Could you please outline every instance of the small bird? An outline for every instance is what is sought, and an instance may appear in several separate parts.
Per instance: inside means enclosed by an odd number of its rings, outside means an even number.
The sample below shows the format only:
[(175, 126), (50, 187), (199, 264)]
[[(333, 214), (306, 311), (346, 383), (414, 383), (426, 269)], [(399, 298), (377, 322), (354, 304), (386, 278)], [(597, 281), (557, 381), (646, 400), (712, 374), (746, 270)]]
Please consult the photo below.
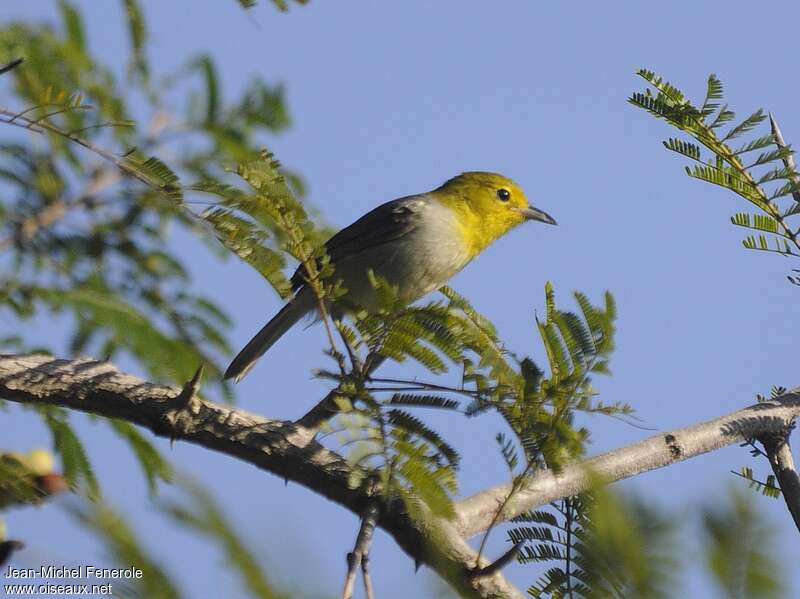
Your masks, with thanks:
[[(340, 280), (346, 291), (337, 301), (339, 311), (362, 309), (373, 311), (380, 307), (368, 271), (396, 287), (399, 298), (409, 304), (443, 285), (493, 242), (514, 227), (530, 219), (553, 225), (557, 222), (546, 213), (530, 205), (522, 189), (509, 178), (490, 172), (466, 172), (450, 179), (433, 191), (401, 198), (382, 204), (331, 237), (324, 246), (334, 268), (334, 279)], [(292, 277), (294, 296), (253, 338), (232, 361), (225, 374), (225, 379), (241, 380), (266, 351), (301, 318), (317, 309), (317, 301), (313, 292), (304, 282), (302, 265)]]

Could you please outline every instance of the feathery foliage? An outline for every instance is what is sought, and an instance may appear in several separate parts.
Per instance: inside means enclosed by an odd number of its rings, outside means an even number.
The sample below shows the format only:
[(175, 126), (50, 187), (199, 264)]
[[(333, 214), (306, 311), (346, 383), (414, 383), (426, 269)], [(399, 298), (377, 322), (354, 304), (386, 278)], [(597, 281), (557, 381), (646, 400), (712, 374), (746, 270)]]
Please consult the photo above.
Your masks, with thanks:
[(133, 598), (145, 597), (155, 599), (179, 599), (182, 595), (169, 575), (152, 555), (150, 550), (142, 544), (134, 529), (125, 521), (124, 517), (108, 506), (98, 502), (69, 507), (69, 511), (74, 518), (85, 527), (95, 533), (103, 543), (114, 562), (125, 568), (135, 567), (143, 571), (142, 577), (124, 581), (124, 585), (115, 583), (114, 588), (115, 595)]
[(644, 598), (672, 597), (677, 563), (674, 554), (674, 529), (669, 518), (638, 500), (619, 497), (599, 487), (579, 497), (566, 498), (550, 505), (550, 509), (527, 512), (514, 519), (515, 526), (509, 530), (508, 540), (513, 543), (524, 543), (518, 559), (521, 563), (546, 564), (547, 568), (528, 589), (528, 595), (537, 598)]
[[(614, 344), (616, 309), (613, 297), (606, 291), (603, 306), (594, 306), (583, 293), (575, 292), (574, 297), (580, 309), (580, 315), (557, 309), (552, 285), (548, 282), (545, 286), (546, 320), (536, 322), (548, 361), (549, 378), (530, 357), (518, 359), (519, 369), (512, 380), (499, 387), (501, 392), (477, 397), (467, 413), (495, 409), (501, 414), (516, 437), (514, 442), (501, 433), (497, 438), (503, 457), (512, 477), (511, 491), (497, 509), (493, 523), (485, 532), (479, 548), (480, 555), (497, 520), (509, 500), (524, 486), (530, 475), (541, 469), (559, 470), (563, 464), (582, 455), (589, 437), (588, 429), (574, 426), (575, 412), (613, 416), (632, 415), (632, 408), (624, 403), (605, 404), (597, 400), (591, 377), (595, 374), (609, 374), (608, 363)], [(482, 379), (475, 379), (483, 389), (489, 388)]]
[(288, 296), (293, 286), (280, 270), (285, 266), (285, 255), (290, 256), (300, 263), (305, 274), (304, 281), (316, 291), (322, 300), (334, 296), (333, 290), (326, 289), (322, 279), (333, 272), (327, 260), (319, 251), (326, 231), (315, 226), (289, 184), (279, 162), (267, 150), (262, 150), (258, 158), (239, 164), (234, 173), (251, 188), (251, 194), (215, 181), (200, 182), (193, 189), (216, 194), (221, 198), (215, 206), (203, 212), (199, 217), (211, 226), (221, 243), (258, 271), (282, 298)]
[(159, 452), (134, 426), (127, 422), (109, 418), (108, 423), (112, 428), (122, 439), (126, 440), (140, 465), (145, 476), (151, 493), (155, 493), (158, 481), (170, 482), (172, 478), (172, 468)]
[[(757, 479), (751, 467), (746, 466), (742, 466), (739, 471), (732, 470), (731, 473), (747, 481), (748, 483), (748, 488), (752, 489), (764, 496), (775, 499), (781, 497), (782, 492), (774, 474), (768, 474), (764, 480)], [(746, 439), (739, 447), (750, 447), (749, 453), (752, 457), (760, 460), (765, 459), (769, 460), (769, 457), (761, 447), (756, 439)], [(769, 398), (761, 394), (756, 394), (756, 399), (758, 403), (762, 403), (775, 399), (787, 393), (785, 386), (773, 385), (770, 390)]]
[[(361, 469), (360, 479), (353, 484), (376, 483), (379, 490), (403, 497), (413, 514), (415, 497), (424, 500), (435, 513), (450, 515), (450, 498), (455, 491), (459, 457), (455, 449), (421, 419), (398, 407), (461, 410), (470, 417), (495, 409), (506, 419), (514, 438), (500, 432), (497, 440), (517, 486), (536, 468), (559, 468), (565, 461), (581, 454), (589, 432), (571, 425), (575, 412), (621, 415), (631, 414), (629, 405), (600, 403), (591, 385), (591, 375), (608, 372), (608, 359), (613, 348), (615, 305), (607, 293), (602, 307), (594, 306), (582, 293), (575, 294), (581, 315), (556, 309), (552, 285), (546, 285), (547, 320), (536, 323), (548, 358), (549, 377), (529, 358), (519, 359), (503, 349), (493, 325), (454, 290), (444, 287), (441, 292), (446, 301), (435, 300), (422, 305), (406, 306), (387, 282), (372, 278), (383, 309), (376, 312), (356, 314), (351, 325), (336, 323), (350, 359), (349, 366), (340, 354), (339, 371), (320, 371), (319, 375), (336, 382), (335, 394), (341, 413), (328, 430), (339, 434), (339, 443), (350, 450), (350, 460)], [(411, 358), (434, 375), (441, 375), (455, 364), (463, 370), (460, 387), (442, 383), (381, 377), (374, 372), (386, 358), (401, 363)], [(516, 469), (525, 460), (522, 473)]]
[(269, 582), (255, 555), (236, 533), (221, 508), (210, 494), (197, 484), (181, 479), (180, 486), (190, 499), (191, 507), (187, 507), (185, 501), (162, 501), (161, 509), (180, 524), (195, 532), (208, 538), (216, 544), (224, 555), (227, 563), (240, 576), (249, 596), (264, 599), (286, 599), (289, 595), (275, 590), (273, 584)]
[(56, 407), (49, 406), (40, 408), (44, 422), (49, 429), (52, 437), (54, 450), (58, 453), (61, 458), (64, 478), (71, 488), (84, 488), (89, 498), (98, 498), (100, 494), (99, 485), (87, 454), (83, 445), (69, 423), (67, 411)]
[(708, 570), (719, 589), (726, 596), (734, 599), (786, 597), (785, 590), (779, 568), (770, 552), (772, 531), (762, 520), (750, 499), (739, 493), (733, 493), (723, 505), (717, 504), (707, 507), (702, 518), (702, 535), (704, 542), (704, 553)]
[(697, 107), (676, 87), (651, 71), (641, 68), (638, 73), (651, 87), (632, 94), (628, 101), (689, 135), (695, 142), (671, 137), (663, 143), (666, 148), (691, 160), (693, 164), (685, 169), (689, 176), (726, 188), (745, 199), (759, 210), (755, 215), (740, 211), (731, 218), (732, 224), (754, 231), (743, 240), (745, 248), (791, 256), (800, 256), (800, 242), (797, 225), (790, 217), (800, 213), (800, 173), (796, 170), (792, 148), (784, 143), (776, 122), (771, 117), (771, 131), (739, 143), (738, 138), (746, 136), (768, 119), (762, 109), (757, 110), (736, 124), (730, 125), (736, 116), (723, 101), (723, 85), (713, 73), (708, 77), (706, 95), (702, 105)]
[[(231, 353), (226, 337), (231, 321), (221, 306), (194, 290), (189, 269), (167, 242), (175, 227), (199, 233), (219, 253), (212, 224), (194, 210), (181, 179), (204, 182), (199, 187), (227, 190), (225, 166), (259, 159), (261, 150), (255, 139), (285, 129), (290, 123), (282, 86), (251, 80), (240, 98), (226, 101), (216, 85), (215, 64), (207, 57), (188, 60), (188, 65), (156, 86), (147, 57), (148, 31), (141, 4), (135, 0), (120, 1), (130, 40), (128, 86), (142, 98), (135, 115), (119, 85), (120, 77), (90, 53), (87, 32), (79, 10), (65, 0), (59, 1), (59, 25), (7, 21), (0, 30), (0, 78), (9, 105), (0, 107), (0, 122), (7, 134), (0, 145), (0, 313), (5, 323), (23, 332), (36, 330), (24, 324), (54, 314), (68, 334), (68, 352), (108, 357), (129, 356), (153, 379), (182, 384), (204, 363), (207, 389), (231, 401), (231, 388), (222, 381), (221, 361)], [(63, 411), (48, 409), (40, 412), (61, 457), (68, 483), (96, 497), (100, 490), (88, 457)], [(152, 445), (130, 425), (114, 422), (111, 429), (131, 446), (153, 491), (156, 480), (169, 478), (169, 468)], [(235, 227), (229, 235), (216, 235), (230, 249), (252, 252), (262, 274), (285, 286), (285, 278), (279, 278), (284, 256), (261, 243), (236, 243), (242, 231)], [(17, 351), (63, 351), (44, 342), (21, 334), (2, 336), (2, 346)], [(185, 106), (175, 105), (176, 92), (197, 86), (186, 98)], [(302, 192), (302, 181), (291, 173), (285, 173), (295, 192)], [(177, 155), (170, 165), (155, 155)], [(244, 198), (244, 192), (233, 190), (233, 199)]]
[[(289, 0), (270, 0), (273, 6), (282, 12), (288, 11), (290, 5)], [(257, 0), (236, 0), (241, 7), (245, 9), (249, 9), (255, 7), (257, 4)], [(293, 0), (296, 4), (302, 5), (307, 4), (310, 0)]]
[(752, 468), (748, 467), (742, 467), (740, 472), (730, 471), (734, 474), (748, 481), (748, 488), (756, 490), (766, 497), (775, 498), (780, 498), (782, 493), (780, 488), (777, 484), (775, 476), (772, 474), (768, 475), (764, 481), (759, 480), (755, 478)]
[[(250, 596), (266, 599), (282, 599), (291, 595), (278, 589), (267, 577), (257, 557), (236, 532), (223, 510), (209, 493), (197, 483), (189, 482), (183, 477), (177, 477), (178, 486), (182, 492), (180, 500), (160, 498), (156, 506), (167, 518), (207, 541), (224, 556), (227, 563), (240, 577), (243, 590)], [(70, 514), (99, 538), (114, 563), (126, 568), (135, 567), (144, 571), (141, 578), (123, 581), (114, 581), (114, 594), (129, 598), (179, 599), (186, 596), (181, 590), (170, 573), (163, 568), (153, 543), (137, 534), (133, 525), (126, 520), (125, 516), (108, 505), (98, 502), (82, 502), (68, 507)]]
[[(182, 137), (165, 141), (179, 117), (162, 111), (163, 97), (179, 83), (190, 83), (197, 70), (188, 68), (167, 79), (157, 92), (149, 83), (150, 70), (146, 60), (147, 32), (144, 16), (137, 1), (122, 2), (131, 40), (131, 84), (143, 90), (152, 123), (141, 131), (132, 119), (124, 97), (116, 94), (115, 75), (89, 55), (81, 14), (66, 1), (61, 2), (62, 29), (12, 22), (0, 29), (0, 63), (22, 57), (25, 61), (4, 73), (0, 82), (10, 87), (22, 108), (0, 108), (0, 122), (46, 137), (44, 147), (27, 135), (0, 145), (0, 185), (8, 193), (0, 208), (0, 257), (10, 266), (1, 277), (0, 310), (20, 320), (34, 317), (45, 308), (68, 315), (74, 326), (71, 350), (114, 356), (117, 352), (128, 351), (155, 377), (183, 384), (200, 362), (206, 363), (207, 380), (230, 399), (230, 390), (221, 380), (220, 358), (230, 352), (224, 332), (230, 323), (224, 312), (207, 298), (192, 292), (190, 275), (182, 262), (165, 244), (172, 223), (200, 232), (210, 225), (186, 203), (182, 179), (201, 181), (200, 188), (229, 189), (217, 179), (226, 174), (223, 166), (257, 159), (261, 150), (255, 143), (256, 135), (283, 130), (290, 124), (281, 88), (254, 79), (238, 102), (226, 105), (217, 86), (206, 85), (206, 98), (193, 93), (181, 121)], [(278, 285), (282, 257), (260, 244), (236, 241), (242, 231), (235, 227), (222, 241), (231, 249), (253, 253), (252, 261)], [(198, 61), (207, 82), (216, 80), (215, 66), (207, 56)], [(174, 152), (180, 143), (179, 159), (171, 166), (152, 154), (159, 151)], [(298, 176), (287, 174), (295, 189), (303, 189)], [(212, 223), (229, 231), (231, 223)], [(119, 152), (107, 151), (104, 146), (121, 148)], [(16, 343), (25, 349), (24, 338)]]

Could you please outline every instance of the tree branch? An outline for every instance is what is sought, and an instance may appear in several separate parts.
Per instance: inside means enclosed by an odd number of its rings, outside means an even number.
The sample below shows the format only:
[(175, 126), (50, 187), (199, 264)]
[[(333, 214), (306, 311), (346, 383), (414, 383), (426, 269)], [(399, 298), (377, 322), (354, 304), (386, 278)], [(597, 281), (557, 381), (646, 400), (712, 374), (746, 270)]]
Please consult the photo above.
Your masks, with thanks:
[[(498, 521), (505, 521), (523, 512), (564, 497), (576, 495), (590, 488), (595, 475), (610, 483), (675, 463), (746, 440), (760, 437), (767, 433), (785, 431), (790, 422), (800, 414), (800, 390), (795, 390), (775, 399), (754, 405), (706, 422), (660, 434), (639, 442), (563, 468), (558, 474), (551, 471), (542, 471), (531, 476), (530, 481), (507, 502)], [(486, 530), (511, 489), (511, 484), (503, 484), (478, 493), (457, 503), (455, 524), (458, 531), (467, 538)]]
[(361, 561), (362, 573), (365, 591), (365, 599), (374, 599), (374, 592), (368, 565), (369, 563), (369, 554), (364, 554)]
[[(182, 389), (147, 382), (122, 372), (108, 362), (87, 359), (67, 360), (40, 355), (0, 355), (0, 398), (31, 405), (50, 404), (125, 420), (152, 430), (155, 434), (183, 440), (247, 461), (258, 467), (298, 483), (360, 515), (371, 501), (377, 502), (380, 515), (376, 524), (392, 535), (402, 549), (416, 561), (428, 565), (465, 597), (522, 597), (500, 572), (489, 569), (490, 575), (474, 576), (475, 570), (484, 573), (491, 562), (482, 558), (476, 567), (477, 554), (465, 539), (486, 529), (511, 486), (501, 485), (457, 502), (455, 522), (433, 516), (422, 502), (418, 506), (420, 516), (412, 521), (400, 500), (374, 496), (366, 489), (351, 487), (353, 469), (343, 457), (321, 445), (293, 422), (273, 420), (192, 396), (179, 399)], [(800, 415), (800, 389), (703, 423), (665, 433), (562, 469), (558, 474), (546, 471), (533, 475), (530, 482), (507, 502), (500, 521), (560, 498), (575, 495), (590, 488), (594, 475), (611, 483), (736, 443), (774, 433), (785, 434), (794, 418)], [(776, 452), (782, 471), (793, 467), (787, 445)]]
[[(371, 503), (367, 507), (366, 511), (362, 518), (360, 527), (353, 550), (347, 556), (348, 571), (346, 576), (342, 599), (351, 599), (352, 597), (357, 571), (368, 559), (373, 533), (377, 522), (378, 514), (378, 508), (375, 503)], [(366, 583), (369, 579), (368, 571), (364, 567), (365, 583), (365, 588), (371, 588), (371, 584)]]
[[(212, 403), (192, 395), (188, 399), (181, 388), (150, 383), (122, 372), (109, 362), (89, 359), (66, 360), (43, 355), (0, 355), (0, 399), (31, 405), (54, 405), (128, 421), (175, 440), (184, 440), (245, 461), (288, 480), (296, 482), (360, 515), (370, 502), (377, 502), (380, 515), (377, 525), (392, 535), (402, 549), (417, 562), (427, 564), (464, 597), (521, 599), (522, 595), (497, 571), (490, 576), (474, 577), (471, 573), (477, 554), (458, 532), (453, 523), (432, 515), (423, 504), (418, 505), (419, 518), (411, 519), (400, 500), (373, 496), (364, 489), (352, 487), (353, 469), (343, 457), (308, 438), (307, 431), (292, 422), (273, 420), (241, 410)], [(194, 388), (188, 383), (183, 390)], [(489, 564), (484, 559), (479, 567)]]
[(789, 425), (782, 431), (762, 436), (759, 439), (763, 445), (769, 461), (779, 485), (784, 499), (798, 529), (800, 531), (800, 478), (794, 464), (789, 438), (793, 425)]

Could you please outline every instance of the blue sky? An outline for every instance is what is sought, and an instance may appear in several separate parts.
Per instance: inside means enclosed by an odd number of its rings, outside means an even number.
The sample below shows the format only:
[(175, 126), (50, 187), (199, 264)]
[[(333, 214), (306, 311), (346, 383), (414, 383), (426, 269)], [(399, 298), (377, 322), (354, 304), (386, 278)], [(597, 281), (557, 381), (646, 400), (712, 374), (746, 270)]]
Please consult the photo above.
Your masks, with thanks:
[[(463, 170), (496, 170), (518, 180), (533, 202), (557, 218), (559, 227), (525, 225), (498, 242), (453, 280), (453, 285), (494, 321), (510, 349), (543, 358), (532, 316), (543, 311), (543, 282), (551, 279), (563, 307), (577, 288), (596, 300), (609, 288), (618, 301), (618, 348), (612, 360), (613, 377), (595, 381), (605, 400), (630, 402), (647, 426), (666, 431), (743, 407), (774, 384), (795, 386), (797, 289), (785, 281), (791, 261), (746, 251), (728, 217), (747, 206), (731, 194), (685, 177), (679, 157), (667, 153), (659, 143), (673, 131), (625, 102), (630, 92), (643, 86), (633, 73), (641, 65), (662, 73), (695, 97), (703, 93), (706, 75), (715, 71), (726, 85), (727, 100), (742, 116), (761, 105), (777, 114), (788, 142), (800, 138), (795, 58), (789, 50), (800, 10), (793, 2), (672, 2), (668, 9), (648, 3), (420, 2), (314, 1), (283, 16), (265, 4), (246, 14), (235, 2), (143, 1), (151, 36), (150, 59), (160, 73), (176, 68), (194, 53), (207, 52), (217, 60), (224, 94), (232, 100), (253, 74), (285, 83), (294, 127), (269, 143), (279, 158), (306, 178), (312, 202), (332, 225), (342, 227), (382, 201), (430, 189)], [(356, 517), (300, 488), (232, 460), (182, 443), (157, 443), (180, 466), (206, 482), (275, 573), (315, 591), (337, 594), (357, 527)], [(136, 526), (194, 597), (232, 596), (230, 576), (216, 553), (179, 531), (164, 527), (127, 452), (101, 426), (80, 420), (108, 499), (132, 514)], [(292, 330), (236, 389), (241, 406), (274, 417), (294, 417), (306, 410), (325, 389), (309, 372), (322, 363), (323, 330)], [(192, 267), (197, 286), (222, 302), (237, 319), (230, 338), (238, 348), (279, 308), (278, 299), (247, 266), (215, 260), (193, 239), (177, 234), (173, 242)], [(767, 464), (752, 461), (744, 449), (732, 448), (620, 484), (683, 514), (722, 497), (735, 481), (728, 471), (746, 464), (763, 473)], [(19, 565), (48, 560), (82, 562), (100, 558), (100, 547), (74, 527), (58, 505), (12, 512), (6, 520), (13, 533), (29, 541)], [(490, 419), (465, 420), (437, 417), (435, 421), (464, 454), (462, 489), (465, 494), (506, 479), (493, 438), (500, 424)], [(435, 585), (381, 533), (372, 553), (372, 570), (380, 597), (427, 596)], [(92, 48), (114, 65), (123, 65), (128, 42), (117, 3), (82, 1)], [(3, 446), (19, 449), (48, 444), (48, 437), (36, 423), (15, 411), (5, 414)], [(593, 454), (651, 434), (615, 421), (592, 418)], [(776, 543), (790, 555), (800, 550), (797, 534), (781, 501), (758, 501), (777, 532)], [(56, 19), (56, 3), (44, 1), (0, 3), (0, 19)], [(711, 591), (694, 569), (685, 578), (686, 596), (705, 596)], [(533, 580), (530, 569), (512, 565), (508, 574), (522, 587)], [(27, 333), (32, 340), (52, 335), (47, 321), (37, 321)], [(490, 551), (500, 552), (503, 535), (495, 533)], [(692, 562), (691, 542), (684, 558)]]

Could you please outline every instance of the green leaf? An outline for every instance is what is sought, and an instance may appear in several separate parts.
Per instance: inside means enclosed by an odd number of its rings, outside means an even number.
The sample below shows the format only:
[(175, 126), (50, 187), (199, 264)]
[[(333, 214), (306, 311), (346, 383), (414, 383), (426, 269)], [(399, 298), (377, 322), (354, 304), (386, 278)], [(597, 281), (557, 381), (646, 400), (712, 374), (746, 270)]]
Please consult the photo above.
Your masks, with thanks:
[(85, 483), (88, 496), (92, 499), (98, 499), (100, 495), (100, 488), (87, 454), (81, 442), (69, 424), (67, 411), (50, 407), (41, 410), (44, 420), (50, 431), (55, 451), (61, 456), (64, 478), (73, 490), (81, 485)]
[(722, 502), (717, 500), (704, 511), (701, 533), (704, 543), (704, 555), (707, 568), (722, 595), (729, 597), (768, 599), (787, 596), (780, 570), (769, 549), (774, 535), (759, 512), (748, 498), (738, 493), (733, 493), (728, 501)]
[(750, 131), (767, 118), (762, 109), (759, 109), (751, 114), (739, 124), (733, 127), (721, 140), (722, 142), (726, 142)]
[(205, 126), (212, 126), (216, 124), (218, 119), (220, 103), (220, 94), (218, 80), (215, 66), (212, 59), (207, 54), (197, 59), (195, 64), (200, 70), (203, 75), (206, 86), (206, 107)]
[(145, 53), (145, 46), (147, 34), (145, 22), (142, 12), (137, 0), (123, 0), (123, 5), (126, 13), (128, 29), (131, 47), (131, 55), (130, 66), (131, 70), (136, 72), (146, 80), (148, 73), (148, 68)]
[(291, 284), (282, 271), (286, 263), (285, 255), (267, 246), (267, 235), (265, 231), (251, 222), (243, 219), (227, 209), (217, 208), (202, 213), (201, 218), (212, 226), (215, 234), (220, 243), (253, 268), (275, 289), (282, 298), (286, 298), (291, 292)]
[(498, 433), (495, 438), (501, 449), (501, 453), (508, 469), (510, 473), (514, 473), (519, 462), (516, 445), (513, 440), (508, 438), (502, 433)]
[(727, 109), (727, 104), (721, 107), (713, 121), (709, 125), (709, 129), (714, 130), (729, 122), (735, 118), (735, 113)]
[(460, 459), (458, 453), (447, 443), (442, 439), (440, 435), (431, 429), (418, 418), (404, 411), (396, 409), (391, 409), (387, 414), (389, 423), (393, 426), (409, 434), (419, 437), (434, 446), (440, 454), (445, 457), (454, 468), (458, 467)]
[(780, 229), (777, 221), (768, 215), (760, 214), (737, 213), (731, 217), (732, 224), (743, 227), (778, 234)]
[(392, 395), (388, 403), (392, 405), (414, 407), (420, 407), (437, 408), (449, 410), (453, 410), (459, 408), (460, 402), (456, 400), (436, 395), (420, 394), (397, 393)]
[[(746, 167), (748, 169), (778, 160), (784, 160), (793, 154), (792, 150), (788, 147), (781, 147), (769, 151), (760, 153), (758, 157), (750, 164)], [(789, 174), (794, 174), (791, 170)]]
[[(173, 582), (164, 570), (158, 559), (151, 557), (151, 549), (142, 546), (134, 531), (122, 516), (107, 506), (95, 503), (90, 505), (69, 506), (68, 510), (84, 527), (93, 530), (100, 538), (120, 568), (137, 568), (143, 571), (142, 577), (125, 581), (125, 587), (130, 587), (130, 592), (133, 596), (151, 599), (179, 599), (181, 595)], [(156, 544), (161, 539), (155, 539)]]
[(721, 100), (724, 94), (722, 82), (718, 79), (716, 75), (712, 73), (709, 76), (707, 82), (707, 92), (700, 112), (704, 119), (711, 115), (719, 108), (720, 104), (715, 100)]
[(189, 497), (189, 501), (176, 502), (172, 501), (162, 503), (161, 509), (173, 519), (188, 529), (203, 535), (213, 541), (221, 550), (229, 567), (240, 577), (250, 597), (256, 597), (262, 599), (288, 599), (288, 595), (278, 591), (273, 583), (269, 581), (255, 554), (240, 537), (216, 500), (205, 490), (197, 484), (184, 480), (180, 486)]
[(79, 12), (66, 0), (59, 0), (59, 9), (68, 40), (79, 53), (85, 54), (86, 48), (86, 42), (82, 19)]
[(666, 148), (670, 150), (688, 157), (699, 162), (701, 159), (701, 151), (699, 146), (676, 138), (671, 138), (663, 143)]
[(143, 162), (138, 163), (131, 161), (130, 163), (135, 170), (150, 181), (151, 185), (161, 191), (171, 200), (180, 203), (183, 201), (183, 195), (178, 176), (166, 164), (156, 157), (154, 156), (148, 158)]

